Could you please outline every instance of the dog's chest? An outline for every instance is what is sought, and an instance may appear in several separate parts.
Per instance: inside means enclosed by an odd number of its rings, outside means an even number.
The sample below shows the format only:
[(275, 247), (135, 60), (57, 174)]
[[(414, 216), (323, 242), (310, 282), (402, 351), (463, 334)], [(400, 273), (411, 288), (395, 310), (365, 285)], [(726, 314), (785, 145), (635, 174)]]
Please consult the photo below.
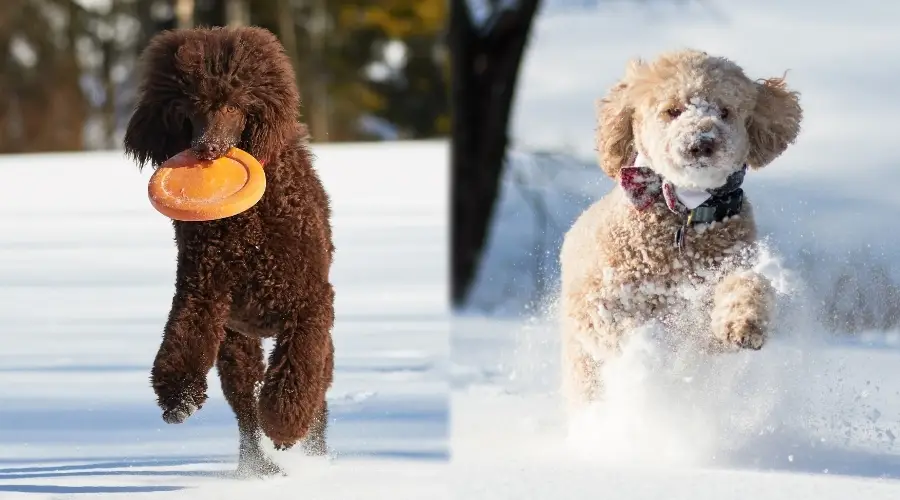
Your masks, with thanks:
[[(623, 285), (643, 286), (649, 290), (665, 290), (686, 284), (700, 286), (716, 280), (722, 273), (744, 258), (755, 235), (754, 228), (749, 220), (739, 217), (709, 224), (685, 226), (679, 218), (659, 210), (646, 213), (630, 213), (629, 223), (616, 229), (617, 250), (610, 253), (610, 266), (614, 271), (618, 282)], [(680, 248), (675, 234), (683, 228), (682, 244)]]

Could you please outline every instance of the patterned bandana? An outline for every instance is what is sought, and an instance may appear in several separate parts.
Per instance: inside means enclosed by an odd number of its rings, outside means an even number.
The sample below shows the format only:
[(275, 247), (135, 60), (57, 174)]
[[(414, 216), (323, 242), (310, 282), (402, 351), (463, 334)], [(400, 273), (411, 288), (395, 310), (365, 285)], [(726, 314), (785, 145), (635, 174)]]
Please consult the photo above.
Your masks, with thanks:
[[(637, 210), (642, 211), (648, 208), (662, 196), (669, 210), (677, 214), (686, 214), (695, 207), (688, 208), (677, 195), (676, 186), (672, 183), (664, 179), (650, 168), (641, 166), (630, 166), (621, 168), (618, 182)], [(709, 195), (709, 200), (726, 195), (735, 191), (742, 185), (747, 168), (745, 164), (741, 169), (729, 176), (725, 184), (718, 188), (706, 190)]]

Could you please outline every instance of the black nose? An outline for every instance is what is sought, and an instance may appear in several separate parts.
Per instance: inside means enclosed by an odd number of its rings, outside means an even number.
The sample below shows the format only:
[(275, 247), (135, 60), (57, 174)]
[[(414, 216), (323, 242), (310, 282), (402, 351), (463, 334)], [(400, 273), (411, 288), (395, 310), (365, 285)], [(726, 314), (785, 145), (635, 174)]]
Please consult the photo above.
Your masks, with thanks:
[(195, 143), (192, 147), (192, 150), (197, 157), (203, 160), (214, 160), (223, 156), (228, 148), (223, 144), (216, 142), (203, 141)]
[(715, 150), (715, 140), (708, 138), (700, 138), (690, 147), (689, 152), (692, 156), (698, 158), (711, 156)]

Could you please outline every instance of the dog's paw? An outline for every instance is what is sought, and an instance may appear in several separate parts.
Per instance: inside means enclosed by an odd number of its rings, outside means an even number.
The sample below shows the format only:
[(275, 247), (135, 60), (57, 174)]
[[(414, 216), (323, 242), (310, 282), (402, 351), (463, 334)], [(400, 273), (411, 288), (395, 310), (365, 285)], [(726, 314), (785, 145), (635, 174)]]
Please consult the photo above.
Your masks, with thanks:
[(172, 407), (164, 409), (162, 417), (165, 422), (169, 424), (178, 424), (182, 423), (194, 413), (198, 409), (197, 405), (190, 401), (182, 401)]
[(307, 456), (324, 457), (329, 455), (329, 451), (326, 443), (324, 439), (307, 436), (307, 438), (302, 441), (302, 447), (304, 452)]
[(265, 435), (270, 438), (276, 450), (283, 451), (290, 449), (304, 437), (308, 431), (308, 425), (304, 425), (302, 416), (304, 412), (303, 403), (300, 391), (281, 391), (278, 384), (264, 384), (259, 396), (259, 408), (260, 426)]
[(292, 449), (296, 445), (296, 441), (282, 441), (273, 441), (274, 447), (277, 451), (286, 451)]
[(731, 320), (724, 322), (723, 331), (717, 335), (717, 340), (720, 345), (719, 347), (728, 350), (736, 350), (743, 349), (760, 350), (765, 344), (767, 337), (764, 327), (757, 322), (745, 319), (739, 320)]
[(242, 453), (239, 458), (238, 466), (235, 472), (236, 479), (260, 479), (277, 476), (285, 477), (288, 474), (277, 464), (260, 451), (252, 453)]
[(202, 393), (194, 394), (195, 391), (179, 391), (177, 396), (168, 398), (160, 403), (162, 410), (162, 419), (168, 424), (179, 424), (184, 422), (193, 414), (200, 409), (206, 399), (206, 395)]

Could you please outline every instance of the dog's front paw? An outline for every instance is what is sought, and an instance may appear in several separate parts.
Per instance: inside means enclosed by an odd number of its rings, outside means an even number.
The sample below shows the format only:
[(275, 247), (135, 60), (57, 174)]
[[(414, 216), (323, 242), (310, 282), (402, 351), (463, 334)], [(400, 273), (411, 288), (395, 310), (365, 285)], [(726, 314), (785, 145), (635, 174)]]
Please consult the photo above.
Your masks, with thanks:
[(716, 339), (720, 344), (720, 348), (727, 350), (749, 349), (754, 350), (761, 350), (767, 339), (767, 335), (763, 326), (758, 322), (747, 319), (725, 321), (721, 333), (719, 331)]
[(182, 423), (194, 413), (199, 408), (192, 400), (182, 400), (170, 407), (164, 408), (162, 415), (164, 421), (169, 424), (178, 424)]
[[(160, 398), (159, 405), (163, 411), (162, 418), (167, 424), (179, 424), (184, 422), (193, 414), (202, 407), (207, 398), (207, 396), (202, 388), (195, 388), (191, 389), (181, 389), (173, 393), (171, 396)], [(165, 393), (161, 388), (157, 387), (158, 392)]]

